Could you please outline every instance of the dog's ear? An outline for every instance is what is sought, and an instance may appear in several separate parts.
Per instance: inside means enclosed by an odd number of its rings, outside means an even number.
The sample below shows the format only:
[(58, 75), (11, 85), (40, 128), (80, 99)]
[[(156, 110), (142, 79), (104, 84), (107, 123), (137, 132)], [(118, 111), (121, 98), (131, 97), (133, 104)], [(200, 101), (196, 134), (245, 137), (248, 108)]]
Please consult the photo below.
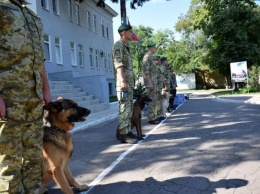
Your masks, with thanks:
[(57, 97), (57, 100), (62, 100), (63, 98), (64, 97), (61, 96)]
[(51, 102), (46, 105), (43, 106), (43, 109), (46, 110), (53, 112), (60, 112), (62, 109), (62, 102), (54, 101), (56, 102)]

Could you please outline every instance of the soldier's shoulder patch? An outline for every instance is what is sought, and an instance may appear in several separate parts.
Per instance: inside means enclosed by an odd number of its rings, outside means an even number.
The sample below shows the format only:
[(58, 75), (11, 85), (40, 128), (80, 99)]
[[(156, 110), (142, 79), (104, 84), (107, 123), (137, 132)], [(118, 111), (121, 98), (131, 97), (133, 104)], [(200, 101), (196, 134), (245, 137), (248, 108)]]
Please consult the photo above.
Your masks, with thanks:
[(120, 54), (121, 53), (121, 49), (115, 49), (114, 53), (116, 54)]

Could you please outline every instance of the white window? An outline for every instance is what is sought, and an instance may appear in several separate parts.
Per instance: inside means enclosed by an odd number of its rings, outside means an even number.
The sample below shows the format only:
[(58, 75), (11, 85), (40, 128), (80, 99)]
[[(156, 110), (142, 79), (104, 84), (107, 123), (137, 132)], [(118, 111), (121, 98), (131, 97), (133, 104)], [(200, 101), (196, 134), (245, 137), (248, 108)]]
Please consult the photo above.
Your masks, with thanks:
[(96, 69), (99, 69), (99, 51), (97, 48), (95, 51), (95, 59), (96, 65)]
[(57, 64), (62, 64), (62, 57), (61, 52), (62, 54), (61, 49), (61, 40), (57, 37), (55, 37), (55, 47), (56, 61)]
[(91, 30), (92, 29), (91, 20), (91, 16), (89, 11), (87, 11), (87, 21), (88, 29)]
[(44, 50), (45, 60), (47, 61), (51, 61), (50, 52), (50, 39), (49, 35), (45, 34), (44, 35)]
[(110, 39), (109, 35), (109, 31), (108, 24), (106, 24), (106, 29), (107, 39)]
[(89, 48), (89, 53), (90, 63), (90, 67), (93, 68), (94, 68), (93, 54), (93, 48)]
[(103, 37), (105, 37), (105, 28), (103, 20), (101, 20), (102, 34)]
[(49, 10), (49, 7), (48, 0), (41, 0), (41, 5), (43, 9)]
[(108, 59), (108, 68), (111, 72), (112, 70), (112, 68), (111, 63), (112, 65), (111, 60), (112, 62), (111, 54), (106, 55), (109, 57), (107, 57)]
[(84, 52), (83, 45), (80, 45), (79, 43), (78, 48), (78, 55), (79, 65), (80, 67), (84, 67)]
[(70, 42), (71, 57), (71, 62), (72, 66), (77, 66), (76, 61), (76, 54), (75, 43), (74, 42)]
[(77, 24), (79, 25), (80, 23), (80, 12), (79, 5), (77, 2), (75, 5), (75, 19)]
[(69, 20), (72, 21), (73, 21), (72, 10), (72, 4), (71, 0), (67, 0), (68, 6), (68, 10)]
[(59, 2), (58, 1), (60, 0), (52, 0), (53, 13), (56, 13), (54, 14), (59, 15)]
[(96, 15), (93, 15), (93, 26), (94, 32), (97, 32), (96, 17)]
[(108, 57), (104, 56), (104, 69), (107, 70), (107, 58)]

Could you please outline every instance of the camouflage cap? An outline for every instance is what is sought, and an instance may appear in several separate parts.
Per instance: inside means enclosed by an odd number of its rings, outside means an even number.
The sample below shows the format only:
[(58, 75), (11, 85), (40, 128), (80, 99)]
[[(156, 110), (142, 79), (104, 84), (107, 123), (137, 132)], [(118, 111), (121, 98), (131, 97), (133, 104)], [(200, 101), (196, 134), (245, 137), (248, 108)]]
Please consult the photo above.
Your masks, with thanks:
[(157, 44), (151, 41), (149, 43), (148, 41), (147, 47), (155, 47), (156, 45)]
[(167, 59), (167, 57), (163, 57), (165, 56), (161, 57), (161, 61), (166, 61)]
[(127, 30), (132, 29), (132, 26), (130, 25), (124, 24), (120, 24), (122, 25), (118, 28), (118, 32), (121, 32)]
[(152, 58), (155, 60), (157, 60), (161, 58), (160, 56), (156, 55)]

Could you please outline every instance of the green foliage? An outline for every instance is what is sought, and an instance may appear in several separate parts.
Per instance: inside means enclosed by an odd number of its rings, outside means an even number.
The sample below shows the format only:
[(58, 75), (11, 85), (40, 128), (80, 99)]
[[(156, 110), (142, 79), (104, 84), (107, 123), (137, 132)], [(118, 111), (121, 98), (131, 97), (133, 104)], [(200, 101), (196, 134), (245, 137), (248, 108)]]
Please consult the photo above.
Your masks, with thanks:
[[(190, 58), (188, 58), (189, 63), (186, 63), (190, 68), (197, 67), (199, 61), (199, 72), (205, 67), (208, 67), (209, 69), (216, 70), (223, 75), (228, 77), (230, 74), (230, 62), (247, 61), (249, 67), (255, 63), (260, 64), (260, 7), (251, 0), (192, 0), (190, 8), (187, 14), (183, 16), (181, 16), (175, 27), (177, 31), (182, 33), (185, 40), (189, 40), (193, 34), (199, 31), (201, 35), (205, 36), (205, 41), (200, 42), (199, 37), (196, 37), (196, 44), (198, 51), (190, 52)], [(194, 54), (200, 57), (193, 57)]]
[(260, 82), (259, 84), (260, 78), (260, 66), (252, 66), (248, 73), (249, 75), (248, 83), (249, 87), (249, 90), (252, 92), (260, 92)]
[(146, 89), (144, 85), (140, 82), (140, 83), (137, 84), (133, 91), (133, 94), (134, 98), (137, 98), (137, 96), (145, 93), (146, 91)]

